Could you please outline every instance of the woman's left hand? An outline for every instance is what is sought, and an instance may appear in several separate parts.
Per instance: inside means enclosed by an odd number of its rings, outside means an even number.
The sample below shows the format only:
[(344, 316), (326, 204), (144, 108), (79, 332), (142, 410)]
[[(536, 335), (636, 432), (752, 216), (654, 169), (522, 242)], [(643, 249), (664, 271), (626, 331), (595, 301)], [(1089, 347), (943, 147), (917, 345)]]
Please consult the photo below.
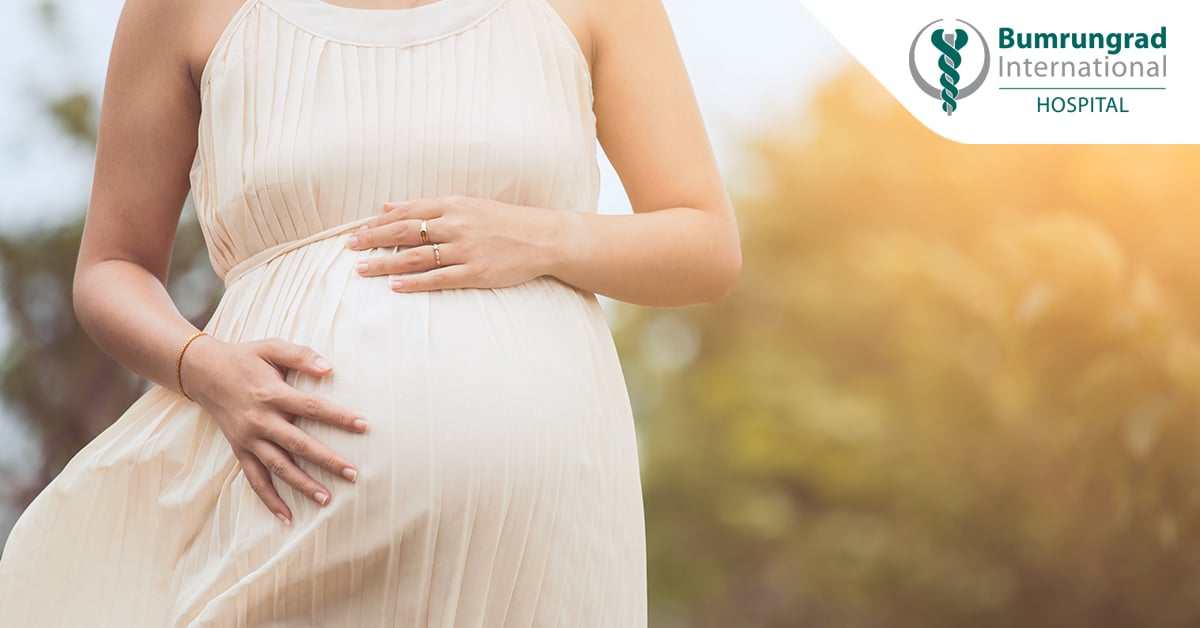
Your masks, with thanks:
[[(347, 245), (352, 250), (399, 246), (410, 247), (389, 255), (374, 256), (359, 262), (357, 270), (362, 277), (392, 275), (391, 287), (396, 293), (459, 288), (495, 288), (512, 286), (549, 273), (552, 267), (555, 223), (567, 213), (561, 211), (512, 205), (488, 199), (459, 196), (448, 196), (384, 204), (384, 214), (369, 221), (350, 236)], [(426, 241), (422, 242), (421, 227), (425, 227)]]

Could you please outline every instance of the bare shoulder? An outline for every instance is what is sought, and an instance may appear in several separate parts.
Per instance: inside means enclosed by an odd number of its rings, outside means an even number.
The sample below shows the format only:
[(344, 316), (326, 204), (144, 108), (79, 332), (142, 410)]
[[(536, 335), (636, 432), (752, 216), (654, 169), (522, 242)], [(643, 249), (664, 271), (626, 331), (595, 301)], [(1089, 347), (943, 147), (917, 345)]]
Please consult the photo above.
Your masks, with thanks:
[[(199, 5), (204, 4), (193, 0), (124, 0), (113, 41), (113, 53), (128, 61), (122, 68), (125, 73), (129, 71), (161, 74), (165, 72), (187, 72), (188, 45), (192, 39), (192, 24)], [(110, 68), (115, 60), (110, 59)]]
[(586, 12), (593, 47), (599, 55), (604, 55), (604, 45), (616, 45), (632, 36), (657, 32), (661, 35), (663, 28), (670, 30), (669, 19), (662, 0), (569, 0), (582, 6), (582, 11)]
[(141, 60), (141, 66), (168, 66), (185, 74), (197, 89), (204, 66), (216, 42), (238, 9), (249, 0), (125, 0), (114, 41), (114, 48), (120, 48), (131, 57)]
[(232, 19), (241, 7), (252, 0), (159, 0), (157, 1), (177, 2), (188, 5), (186, 19), (181, 25), (181, 32), (185, 33), (186, 61), (193, 83), (198, 90), (201, 77), (205, 66), (216, 44), (226, 29), (230, 27)]

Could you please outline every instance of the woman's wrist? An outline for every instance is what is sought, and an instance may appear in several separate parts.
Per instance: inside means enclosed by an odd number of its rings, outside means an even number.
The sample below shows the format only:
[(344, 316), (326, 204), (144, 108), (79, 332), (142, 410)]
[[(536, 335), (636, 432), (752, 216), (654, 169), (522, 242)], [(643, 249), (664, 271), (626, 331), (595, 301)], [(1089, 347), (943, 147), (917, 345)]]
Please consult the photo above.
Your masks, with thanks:
[(202, 385), (203, 375), (213, 362), (220, 359), (214, 357), (224, 343), (208, 334), (204, 334), (193, 339), (181, 356), (179, 363), (179, 380), (181, 387), (180, 392), (194, 400), (198, 399), (197, 394), (202, 392)]
[(585, 215), (577, 211), (565, 210), (545, 210), (545, 217), (537, 239), (539, 246), (538, 254), (540, 275), (547, 275), (561, 279), (583, 248), (586, 231), (584, 223)]

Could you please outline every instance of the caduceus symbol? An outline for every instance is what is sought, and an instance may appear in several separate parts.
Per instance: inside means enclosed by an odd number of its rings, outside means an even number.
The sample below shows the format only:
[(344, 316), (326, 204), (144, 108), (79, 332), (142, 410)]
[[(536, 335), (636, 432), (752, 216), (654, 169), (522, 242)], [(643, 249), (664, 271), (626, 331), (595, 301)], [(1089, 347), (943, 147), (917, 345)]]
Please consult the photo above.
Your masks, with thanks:
[(942, 72), (940, 80), (942, 88), (941, 97), (944, 102), (942, 107), (949, 117), (956, 109), (959, 92), (957, 85), (961, 77), (957, 69), (963, 60), (959, 52), (967, 43), (969, 35), (962, 29), (955, 29), (954, 33), (946, 34), (944, 29), (936, 29), (932, 35), (932, 44), (943, 54), (939, 59), (939, 68)]

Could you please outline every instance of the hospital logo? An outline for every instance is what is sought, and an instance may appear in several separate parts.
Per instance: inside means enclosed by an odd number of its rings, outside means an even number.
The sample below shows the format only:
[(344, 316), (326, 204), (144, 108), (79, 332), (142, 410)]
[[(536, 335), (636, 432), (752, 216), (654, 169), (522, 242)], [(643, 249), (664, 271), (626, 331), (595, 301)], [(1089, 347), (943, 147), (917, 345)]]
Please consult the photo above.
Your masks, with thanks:
[(922, 91), (939, 101), (941, 109), (950, 117), (957, 109), (960, 101), (970, 96), (978, 90), (987, 78), (991, 62), (990, 48), (978, 29), (963, 20), (936, 20), (923, 27), (911, 44), (909, 55), (909, 66), (913, 79)]

